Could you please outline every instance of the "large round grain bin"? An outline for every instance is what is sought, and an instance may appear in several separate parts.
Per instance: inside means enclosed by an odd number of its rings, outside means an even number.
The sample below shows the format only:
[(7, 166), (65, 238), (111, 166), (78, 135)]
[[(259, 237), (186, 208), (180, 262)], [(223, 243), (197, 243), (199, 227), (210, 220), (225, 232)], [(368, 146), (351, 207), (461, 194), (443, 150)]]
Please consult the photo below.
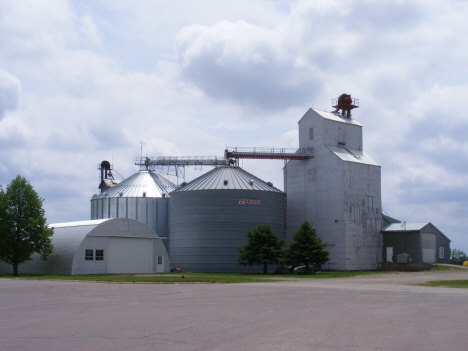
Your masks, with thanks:
[(260, 267), (244, 267), (237, 264), (238, 254), (235, 248), (243, 246), (247, 242), (245, 230), (253, 228), (260, 224), (270, 224), (280, 238), (285, 238), (285, 193), (238, 167), (225, 166), (216, 168), (171, 193), (170, 210), (170, 252), (171, 266), (180, 268), (185, 271), (204, 272), (227, 272), (260, 270)]
[[(168, 220), (169, 202), (170, 192), (177, 188), (177, 186), (159, 174), (153, 171), (145, 170), (136, 173), (100, 194), (94, 195), (91, 200), (91, 219), (122, 218), (128, 218), (136, 220), (147, 225), (161, 237), (168, 237), (169, 231)], [(162, 239), (167, 248), (167, 239)]]

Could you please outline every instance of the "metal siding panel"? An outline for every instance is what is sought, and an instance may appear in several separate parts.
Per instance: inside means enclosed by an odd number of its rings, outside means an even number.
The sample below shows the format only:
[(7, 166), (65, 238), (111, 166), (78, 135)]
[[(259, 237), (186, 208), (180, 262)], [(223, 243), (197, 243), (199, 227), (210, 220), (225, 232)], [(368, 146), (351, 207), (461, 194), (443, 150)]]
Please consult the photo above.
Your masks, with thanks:
[(167, 224), (168, 220), (167, 211), (167, 200), (162, 199), (158, 201), (157, 206), (157, 231), (158, 235), (163, 236), (167, 236)]
[(132, 219), (137, 220), (137, 199), (135, 198), (127, 198), (127, 216), (125, 217)]
[(98, 203), (97, 199), (95, 200), (94, 201), (94, 219), (101, 219), (99, 218), (98, 217)]
[(422, 245), (423, 262), (426, 263), (435, 263), (436, 261), (436, 234), (428, 233), (422, 233)]
[(126, 218), (127, 216), (127, 198), (118, 198), (118, 218)]
[(103, 199), (98, 199), (97, 202), (97, 219), (101, 219), (103, 218), (102, 215), (102, 203)]
[(412, 259), (415, 264), (421, 262), (420, 255), (419, 232), (394, 232), (390, 233), (384, 232), (383, 235), (383, 244), (384, 256), (385, 254), (385, 247), (394, 247), (394, 256), (404, 253), (407, 253)]
[(107, 270), (108, 273), (153, 273), (153, 263), (152, 256), (153, 248), (152, 239), (141, 238), (108, 237), (107, 257), (108, 255)]
[(438, 233), (437, 235), (437, 239), (438, 243), (437, 246), (440, 247), (444, 247), (444, 257), (443, 259), (439, 259), (439, 257), (437, 257), (437, 261), (440, 263), (450, 263), (450, 242), (445, 236)]
[(107, 198), (103, 199), (102, 200), (103, 206), (102, 219), (109, 218), (109, 199)]
[[(213, 271), (217, 272), (228, 271), (246, 271), (259, 270), (259, 267), (242, 267), (237, 262), (238, 255), (236, 248), (246, 244), (245, 232), (249, 227), (252, 229), (259, 224), (269, 223), (280, 237), (285, 237), (285, 225), (284, 221), (285, 203), (285, 194), (266, 191), (238, 190), (198, 190), (172, 193), (169, 213), (171, 260), (171, 266), (193, 271)], [(239, 198), (257, 199), (262, 201), (260, 205), (239, 205)]]
[[(72, 275), (83, 274), (107, 274), (107, 251), (106, 253), (107, 245), (107, 237), (93, 237), (87, 236), (83, 241), (78, 249), (75, 254), (73, 262)], [(89, 261), (85, 260), (85, 250), (88, 249), (93, 250), (95, 255), (95, 250), (104, 250), (104, 260), (100, 261), (96, 261), (95, 259)], [(95, 258), (94, 254), (92, 258)]]
[(117, 198), (110, 198), (109, 201), (109, 218), (117, 218)]
[(137, 198), (137, 215), (138, 221), (144, 224), (147, 224), (147, 203), (146, 198)]
[(156, 204), (157, 206), (157, 199), (153, 198), (149, 198), (147, 204), (148, 226), (152, 229), (159, 235), (156, 225), (157, 223), (156, 215), (157, 211)]
[(91, 215), (90, 219), (92, 220), (96, 219), (95, 212), (95, 201), (97, 200), (91, 200)]

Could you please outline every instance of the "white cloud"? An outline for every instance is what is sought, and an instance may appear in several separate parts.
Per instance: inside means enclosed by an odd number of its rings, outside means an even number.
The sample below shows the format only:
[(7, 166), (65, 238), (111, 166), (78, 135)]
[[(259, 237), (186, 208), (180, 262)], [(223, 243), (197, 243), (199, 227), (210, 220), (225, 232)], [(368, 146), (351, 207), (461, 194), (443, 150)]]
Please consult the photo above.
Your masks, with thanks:
[(93, 18), (89, 15), (83, 15), (79, 20), (80, 24), (79, 31), (85, 42), (91, 45), (98, 46), (102, 45), (102, 34), (98, 26), (94, 23)]
[(210, 27), (197, 25), (183, 28), (177, 36), (177, 50), (184, 75), (191, 80), (207, 94), (217, 99), (233, 100), (237, 103), (258, 106), (263, 109), (284, 109), (305, 102), (307, 98), (321, 87), (321, 79), (319, 71), (314, 71), (313, 67), (309, 68), (301, 64), (282, 47), (282, 40), (277, 32), (239, 21), (235, 23), (221, 21)]
[[(443, 231), (457, 230), (462, 227), (467, 189), (467, 129), (464, 101), (468, 91), (467, 67), (468, 47), (466, 40), (468, 6), (466, 2), (448, 1), (404, 1), (388, 2), (366, 1), (230, 1), (125, 1), (75, 2), (63, 0), (25, 2), (9, 0), (0, 2), (0, 59), (2, 63), (0, 74), (0, 182), (4, 186), (19, 173), (29, 178), (44, 198), (49, 220), (56, 222), (89, 218), (89, 197), (97, 191), (98, 179), (97, 164), (107, 158), (124, 177), (138, 171), (133, 163), (140, 154), (140, 140), (146, 141), (142, 154), (150, 156), (179, 155), (222, 155), (225, 146), (297, 147), (297, 122), (310, 106), (331, 111), (331, 99), (345, 92), (361, 100), (360, 108), (354, 111), (354, 117), (364, 125), (364, 150), (382, 165), (382, 189), (385, 209), (392, 215), (408, 222), (430, 220)], [(244, 168), (282, 188), (282, 162), (245, 161)], [(468, 242), (455, 232), (452, 246), (468, 251)], [(200, 175), (199, 171), (187, 170), (187, 176), (193, 178)]]
[(21, 95), (21, 84), (18, 78), (17, 78), (5, 71), (0, 69), (0, 121), (2, 120), (6, 112), (15, 110), (18, 106), (20, 101)]

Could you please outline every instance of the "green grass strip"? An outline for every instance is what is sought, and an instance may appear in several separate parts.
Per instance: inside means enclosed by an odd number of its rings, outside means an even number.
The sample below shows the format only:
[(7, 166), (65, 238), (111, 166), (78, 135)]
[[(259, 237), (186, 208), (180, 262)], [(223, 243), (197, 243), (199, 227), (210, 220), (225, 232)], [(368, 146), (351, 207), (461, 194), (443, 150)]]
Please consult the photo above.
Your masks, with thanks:
[(467, 269), (462, 267), (458, 267), (446, 265), (433, 265), (433, 268), (431, 269), (438, 271), (468, 271)]
[(468, 280), (449, 280), (445, 281), (444, 280), (440, 281), (433, 281), (425, 283), (417, 284), (421, 286), (436, 287), (440, 287), (459, 288), (463, 288), (467, 289), (468, 287)]
[(381, 271), (350, 271), (348, 272), (321, 272), (309, 275), (296, 275), (292, 274), (284, 275), (271, 274), (265, 275), (258, 273), (187, 273), (147, 275), (106, 274), (96, 275), (42, 275), (20, 274), (17, 278), (10, 275), (0, 275), (0, 278), (21, 279), (46, 280), (56, 280), (106, 282), (127, 283), (225, 283), (241, 283), (264, 282), (269, 282), (300, 279), (317, 279), (340, 278), (348, 278), (360, 275), (367, 275), (385, 273)]

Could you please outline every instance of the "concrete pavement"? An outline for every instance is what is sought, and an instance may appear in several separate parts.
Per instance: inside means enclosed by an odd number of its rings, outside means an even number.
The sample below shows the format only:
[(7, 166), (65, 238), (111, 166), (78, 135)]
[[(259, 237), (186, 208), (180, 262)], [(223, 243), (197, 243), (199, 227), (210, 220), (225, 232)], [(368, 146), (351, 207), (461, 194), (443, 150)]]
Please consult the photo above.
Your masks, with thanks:
[(327, 350), (340, 351), (361, 350), (468, 350), (468, 289), (458, 289), (417, 287), (406, 284), (417, 281), (441, 279), (468, 279), (468, 272), (437, 272), (435, 277), (418, 273), (387, 274), (341, 279), (306, 280), (248, 284), (119, 284), (59, 281), (44, 281), (0, 279), (0, 351), (52, 350), (131, 350), (135, 351), (158, 350)]

